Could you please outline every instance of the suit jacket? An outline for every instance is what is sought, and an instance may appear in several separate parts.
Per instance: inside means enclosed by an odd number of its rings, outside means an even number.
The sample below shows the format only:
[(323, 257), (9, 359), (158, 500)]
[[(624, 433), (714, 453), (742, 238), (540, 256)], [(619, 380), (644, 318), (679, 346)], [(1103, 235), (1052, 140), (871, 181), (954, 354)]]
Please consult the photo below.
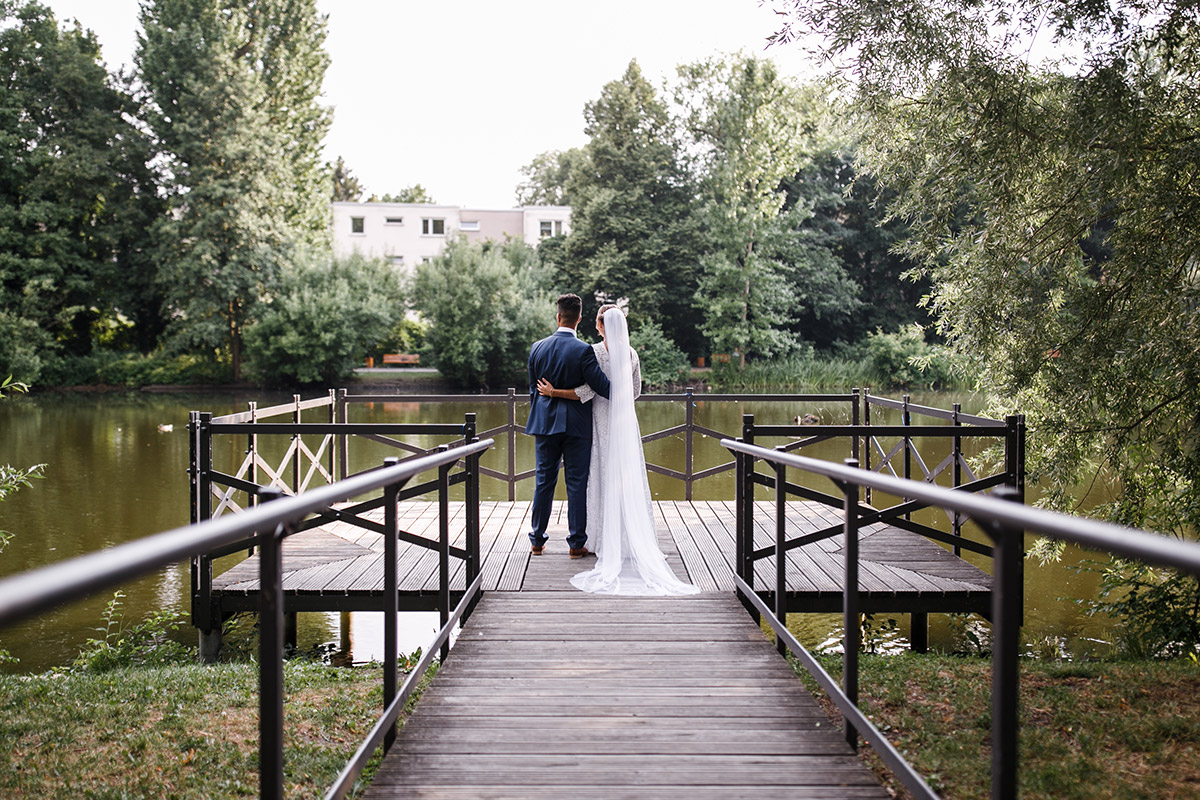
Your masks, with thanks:
[(533, 435), (565, 433), (590, 439), (592, 435), (592, 415), (590, 406), (578, 401), (544, 397), (537, 392), (537, 381), (544, 377), (557, 388), (572, 388), (585, 383), (606, 399), (609, 395), (609, 382), (598, 364), (592, 347), (566, 331), (557, 331), (552, 335), (533, 344), (528, 361), (531, 408), (526, 425), (526, 433)]

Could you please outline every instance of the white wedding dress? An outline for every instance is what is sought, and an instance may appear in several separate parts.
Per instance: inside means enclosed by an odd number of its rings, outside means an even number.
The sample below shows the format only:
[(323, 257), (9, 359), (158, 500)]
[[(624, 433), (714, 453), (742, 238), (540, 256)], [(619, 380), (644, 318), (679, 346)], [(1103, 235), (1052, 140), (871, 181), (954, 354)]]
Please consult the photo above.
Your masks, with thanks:
[(676, 578), (658, 546), (640, 431), (634, 409), (634, 401), (640, 393), (640, 365), (635, 351), (630, 347), (624, 313), (612, 308), (602, 317), (608, 344), (594, 345), (598, 363), (610, 380), (610, 399), (601, 398), (585, 386), (575, 389), (581, 400), (593, 402), (593, 439), (587, 496), (588, 546), (597, 553), (596, 567), (570, 578), (573, 585), (584, 592), (646, 596), (695, 594), (700, 589)]

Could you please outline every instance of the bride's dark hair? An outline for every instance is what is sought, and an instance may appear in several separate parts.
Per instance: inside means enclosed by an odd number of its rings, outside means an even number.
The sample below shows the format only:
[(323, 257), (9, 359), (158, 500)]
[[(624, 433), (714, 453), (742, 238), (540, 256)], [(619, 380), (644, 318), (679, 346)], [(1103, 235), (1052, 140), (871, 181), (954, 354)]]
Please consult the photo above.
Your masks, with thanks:
[(600, 307), (597, 313), (597, 319), (601, 320), (606, 312), (611, 309), (620, 309), (617, 305), (609, 303), (610, 304), (605, 304)]

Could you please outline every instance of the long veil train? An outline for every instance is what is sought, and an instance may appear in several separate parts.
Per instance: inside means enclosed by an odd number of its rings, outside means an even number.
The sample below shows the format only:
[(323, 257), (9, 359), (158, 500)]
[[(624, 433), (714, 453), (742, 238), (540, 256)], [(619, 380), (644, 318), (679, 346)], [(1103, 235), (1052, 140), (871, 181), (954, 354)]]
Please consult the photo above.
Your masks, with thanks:
[(585, 592), (627, 595), (678, 595), (698, 593), (698, 588), (676, 578), (658, 546), (640, 431), (634, 408), (632, 365), (626, 320), (620, 309), (609, 309), (603, 318), (610, 362), (610, 384), (608, 440), (594, 442), (593, 446), (608, 447), (602, 475), (591, 475), (590, 480), (605, 480), (602, 498), (603, 511), (596, 567), (571, 578), (572, 585)]

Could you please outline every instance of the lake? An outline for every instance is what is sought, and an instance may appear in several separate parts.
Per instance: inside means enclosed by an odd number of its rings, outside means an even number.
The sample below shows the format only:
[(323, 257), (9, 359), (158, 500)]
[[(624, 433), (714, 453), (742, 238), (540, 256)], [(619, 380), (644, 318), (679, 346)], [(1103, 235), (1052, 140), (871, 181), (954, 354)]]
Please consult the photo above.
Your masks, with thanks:
[[(289, 401), (291, 396), (211, 394), (89, 393), (12, 397), (0, 403), (0, 462), (21, 466), (46, 463), (45, 477), (0, 503), (0, 528), (15, 535), (0, 557), (0, 577), (125, 542), (188, 523), (188, 411), (199, 410), (221, 415), (245, 410), (249, 399), (264, 405)], [(1022, 635), (1028, 652), (1079, 655), (1105, 650), (1108, 622), (1088, 616), (1075, 599), (1094, 597), (1099, 576), (1077, 568), (1084, 556), (1071, 549), (1061, 562), (1045, 566), (1030, 561), (1026, 567), (1026, 624)], [(68, 663), (89, 638), (97, 637), (112, 593), (103, 593), (0, 631), (0, 645), (21, 660), (5, 671), (30, 672)], [(380, 613), (342, 614), (301, 614), (298, 646), (305, 651), (327, 643), (355, 662), (382, 656)], [(506, 422), (505, 405), (473, 402), (465, 395), (462, 403), (381, 403), (351, 406), (352, 422), (461, 422), (464, 412), (478, 412), (480, 431)], [(759, 422), (788, 423), (796, 414), (817, 413), (825, 423), (849, 421), (845, 406), (792, 408), (786, 404), (749, 401), (740, 403), (706, 402), (697, 394), (696, 424), (737, 435), (742, 413), (754, 413)], [(122, 616), (129, 624), (160, 608), (188, 611), (189, 566), (180, 563), (122, 587)], [(982, 621), (930, 615), (930, 645), (950, 649), (969, 649), (972, 635), (987, 640)], [(788, 619), (806, 646), (832, 645), (840, 635), (837, 615), (796, 615)], [(643, 432), (663, 429), (683, 422), (683, 402), (638, 404)], [(437, 614), (402, 614), (402, 647), (409, 652), (432, 638)], [(685, 445), (680, 434), (647, 445), (647, 461), (681, 469)], [(907, 636), (907, 617), (895, 617), (895, 630), (882, 615), (871, 621), (881, 650), (903, 646)], [(952, 402), (961, 402), (965, 413), (979, 413), (983, 400), (968, 395), (914, 394), (912, 402), (948, 408)], [(733, 498), (732, 472), (695, 483), (696, 499)], [(696, 439), (696, 470), (729, 461), (728, 453), (714, 439)], [(651, 489), (657, 499), (683, 499), (682, 483), (651, 474)], [(355, 470), (378, 463), (383, 453), (366, 447), (352, 451)], [(507, 486), (485, 477), (481, 486), (484, 499), (507, 500)], [(527, 437), (518, 437), (518, 470), (532, 468), (532, 448)], [(847, 456), (837, 443), (804, 453), (837, 460)], [(484, 464), (503, 471), (508, 455), (500, 448), (485, 455)], [(217, 449), (218, 468), (241, 451)], [(518, 484), (517, 499), (530, 499), (531, 481)], [(180, 639), (194, 645), (194, 630), (185, 626)]]

